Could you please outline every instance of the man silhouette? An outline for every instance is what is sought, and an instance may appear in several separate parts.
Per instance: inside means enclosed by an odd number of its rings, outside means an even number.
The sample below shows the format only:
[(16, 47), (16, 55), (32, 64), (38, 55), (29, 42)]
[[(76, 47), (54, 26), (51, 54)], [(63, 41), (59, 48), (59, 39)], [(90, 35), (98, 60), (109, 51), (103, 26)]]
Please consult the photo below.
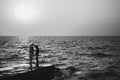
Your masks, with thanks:
[(29, 56), (30, 64), (29, 62), (30, 66), (31, 71), (32, 69), (32, 63), (34, 51), (34, 44), (32, 42), (29, 46)]

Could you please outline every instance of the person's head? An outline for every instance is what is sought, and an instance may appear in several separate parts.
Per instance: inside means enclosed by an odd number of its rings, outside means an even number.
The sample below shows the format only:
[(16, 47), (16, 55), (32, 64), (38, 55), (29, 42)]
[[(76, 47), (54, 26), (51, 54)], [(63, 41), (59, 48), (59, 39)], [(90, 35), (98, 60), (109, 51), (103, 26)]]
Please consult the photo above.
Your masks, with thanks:
[(29, 45), (34, 45), (34, 43), (32, 42), (30, 42)]
[(34, 46), (37, 48), (39, 48), (39, 46), (37, 45)]

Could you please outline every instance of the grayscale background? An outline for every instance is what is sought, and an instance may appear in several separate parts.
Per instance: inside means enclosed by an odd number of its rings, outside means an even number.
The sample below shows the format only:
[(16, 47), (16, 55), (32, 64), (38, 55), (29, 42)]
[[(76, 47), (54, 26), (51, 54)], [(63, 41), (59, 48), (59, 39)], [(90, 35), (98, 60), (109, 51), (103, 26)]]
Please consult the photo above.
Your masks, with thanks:
[[(60, 69), (62, 76), (55, 76), (54, 80), (120, 80), (120, 0), (0, 0), (0, 80), (3, 77), (10, 76), (14, 74), (29, 72), (29, 45), (32, 41), (36, 45), (38, 45), (41, 52), (39, 52), (39, 66), (47, 65), (51, 64)], [(25, 12), (24, 8), (18, 8), (21, 3), (26, 4), (32, 4), (36, 7), (32, 11), (25, 13), (25, 14), (29, 14), (24, 17), (24, 11)], [(33, 12), (37, 13), (30, 20), (20, 19), (25, 17)], [(35, 57), (33, 60), (33, 67), (35, 70)], [(15, 12), (18, 10), (17, 17)], [(31, 9), (31, 7), (27, 7), (27, 9)]]

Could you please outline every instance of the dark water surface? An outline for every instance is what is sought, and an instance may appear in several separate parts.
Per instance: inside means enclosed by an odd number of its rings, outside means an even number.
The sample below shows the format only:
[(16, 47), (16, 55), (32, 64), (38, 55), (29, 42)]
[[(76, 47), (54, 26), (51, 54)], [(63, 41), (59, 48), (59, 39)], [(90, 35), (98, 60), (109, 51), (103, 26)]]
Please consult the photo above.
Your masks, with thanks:
[(11, 75), (24, 72), (29, 71), (29, 66), (28, 47), (30, 42), (34, 42), (34, 44), (38, 44), (40, 49), (42, 50), (42, 51), (39, 56), (40, 66), (44, 64), (53, 64), (57, 67), (61, 69), (63, 74), (61, 77), (58, 77), (54, 80), (119, 80), (120, 72), (120, 37), (77, 37), (71, 37), (73, 36), (65, 37), (64, 36), (58, 37), (57, 36), (51, 37), (47, 36), (43, 37), (33, 36), (29, 37), (25, 36), (8, 36), (10, 37), (5, 36), (1, 36), (0, 39), (0, 77), (2, 77), (7, 75)]

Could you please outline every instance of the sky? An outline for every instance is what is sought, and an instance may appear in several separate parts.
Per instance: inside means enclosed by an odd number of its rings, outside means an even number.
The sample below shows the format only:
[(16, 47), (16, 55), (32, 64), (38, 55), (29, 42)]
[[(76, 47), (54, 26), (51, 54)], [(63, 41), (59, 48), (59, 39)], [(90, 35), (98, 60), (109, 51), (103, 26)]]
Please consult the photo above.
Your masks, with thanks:
[(20, 36), (24, 35), (33, 36), (120, 36), (120, 31), (119, 33), (120, 27), (120, 0), (0, 0), (0, 35)]

